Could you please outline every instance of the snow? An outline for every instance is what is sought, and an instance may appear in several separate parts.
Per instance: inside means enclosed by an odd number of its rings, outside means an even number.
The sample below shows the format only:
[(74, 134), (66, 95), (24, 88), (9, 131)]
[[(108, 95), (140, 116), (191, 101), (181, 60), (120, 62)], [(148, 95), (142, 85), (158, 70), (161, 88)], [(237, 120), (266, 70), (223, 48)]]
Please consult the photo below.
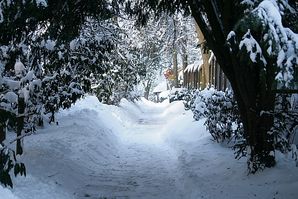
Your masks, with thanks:
[(22, 78), (21, 82), (24, 82), (29, 81), (29, 82), (33, 80), (35, 77), (34, 71), (32, 70), (28, 72), (25, 77)]
[(178, 74), (178, 78), (179, 84), (181, 84), (182, 86), (184, 77), (184, 72), (182, 69)]
[(33, 80), (30, 84), (29, 89), (32, 93), (33, 92), (35, 88), (40, 88), (42, 84), (42, 83), (40, 79), (36, 79), (38, 80)]
[(63, 58), (63, 54), (60, 50), (58, 53), (59, 60), (62, 60)]
[(169, 97), (171, 93), (171, 91), (169, 90), (168, 90), (161, 92), (159, 95), (159, 97), (165, 99)]
[(196, 61), (192, 64), (189, 64), (184, 70), (184, 72), (194, 72), (199, 71), (203, 64), (203, 60), (201, 59)]
[(23, 75), (21, 74), (25, 71), (25, 67), (23, 63), (19, 60), (17, 60), (14, 66), (14, 70), (16, 75)]
[(5, 94), (4, 93), (3, 99), (7, 100), (9, 103), (17, 103), (18, 99), (18, 96), (13, 92), (10, 91), (8, 92)]
[(247, 175), (246, 160), (235, 160), (231, 149), (213, 142), (209, 134), (203, 125), (204, 119), (194, 122), (192, 111), (185, 111), (182, 101), (155, 103), (142, 99), (134, 103), (123, 99), (118, 107), (100, 104), (96, 97), (90, 96), (77, 102), (70, 110), (60, 111), (58, 115), (59, 125), (47, 125), (32, 136), (28, 137), (24, 140), (25, 152), (21, 160), (26, 163), (28, 176), (14, 179), (15, 188), (11, 190), (0, 188), (0, 194), (6, 194), (8, 198), (29, 199), (48, 199), (57, 198), (61, 199), (76, 198), (138, 198), (151, 199), (156, 198), (175, 199), (220, 198), (226, 199), (235, 198), (282, 198), (293, 199), (297, 197), (298, 176), (297, 167), (292, 159), (279, 155), (277, 167), (271, 169), (267, 169), (255, 175)]
[[(209, 59), (208, 60), (208, 64), (211, 64), (212, 60), (215, 59), (214, 53), (211, 51), (211, 54)], [(229, 37), (229, 36), (228, 35), (228, 37)]]
[(241, 4), (246, 4), (252, 6), (253, 6), (254, 2), (251, 0), (242, 0)]
[(153, 89), (153, 93), (157, 93), (162, 92), (167, 90), (167, 82), (166, 81), (162, 81)]
[(47, 5), (48, 5), (46, 0), (36, 0), (37, 5), (45, 7), (47, 7)]
[(10, 190), (3, 188), (0, 184), (0, 194), (1, 198), (6, 199), (18, 199), (18, 197), (16, 197)]
[(7, 85), (10, 90), (15, 90), (20, 88), (20, 82), (18, 81), (12, 80), (6, 77), (5, 77), (2, 79), (3, 83), (3, 84)]
[(55, 47), (56, 43), (55, 41), (48, 39), (45, 44), (45, 48), (50, 51), (53, 51)]
[(268, 64), (267, 63), (265, 59), (262, 54), (262, 50), (260, 46), (256, 40), (255, 40), (251, 34), (249, 28), (247, 32), (245, 35), (244, 35), (239, 45), (239, 49), (242, 49), (244, 46), (249, 54), (251, 61), (255, 63), (257, 62), (257, 58), (258, 56), (265, 66)]
[(264, 0), (258, 6), (255, 11), (259, 17), (263, 20), (263, 23), (267, 25), (269, 29), (268, 33), (277, 45), (273, 45), (271, 40), (267, 42), (271, 45), (266, 51), (271, 54), (275, 54), (278, 56), (277, 60), (277, 64), (280, 69), (277, 74), (275, 79), (284, 84), (283, 86), (289, 87), (294, 78), (293, 75), (293, 68), (297, 63), (298, 58), (297, 54), (298, 42), (298, 34), (295, 33), (290, 29), (283, 26), (281, 13), (284, 13), (279, 6), (277, 1), (271, 0)]
[[(0, 23), (3, 23), (4, 22), (3, 11), (1, 7), (0, 8)], [(2, 5), (1, 4), (1, 6), (2, 6)]]
[(76, 50), (78, 46), (78, 41), (75, 39), (71, 41), (69, 45), (71, 50)]

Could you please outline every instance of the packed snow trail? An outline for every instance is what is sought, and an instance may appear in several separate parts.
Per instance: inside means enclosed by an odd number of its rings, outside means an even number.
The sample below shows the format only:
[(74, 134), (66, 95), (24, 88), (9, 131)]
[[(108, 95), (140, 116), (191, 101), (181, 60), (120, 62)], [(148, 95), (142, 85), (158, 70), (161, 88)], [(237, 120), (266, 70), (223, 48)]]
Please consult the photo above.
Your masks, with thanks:
[(232, 150), (226, 146), (222, 146), (211, 141), (210, 135), (203, 126), (204, 120), (194, 122), (191, 111), (185, 111), (182, 102), (156, 104), (143, 99), (134, 104), (123, 99), (119, 107), (100, 104), (95, 97), (89, 96), (75, 104), (71, 109), (62, 111), (58, 115), (59, 125), (48, 125), (44, 128), (38, 130), (37, 134), (25, 139), (25, 154), (21, 157), (27, 166), (27, 178), (19, 177), (14, 180), (15, 186), (14, 190), (4, 190), (0, 185), (0, 199), (80, 199), (84, 198), (99, 199), (196, 199), (200, 198), (215, 199), (234, 199), (259, 198), (266, 199), (279, 198), (296, 199), (298, 194), (298, 172), (292, 159), (281, 156), (276, 167), (254, 175), (247, 175), (245, 159), (239, 161), (234, 159)]
[(177, 198), (178, 195), (175, 175), (177, 162), (177, 156), (171, 148), (162, 141), (161, 136), (162, 125), (164, 124), (165, 118), (160, 116), (165, 107), (157, 109), (141, 110), (141, 114), (136, 116), (133, 121), (127, 123), (120, 141), (121, 149), (115, 161), (103, 168), (101, 168), (92, 176), (94, 181), (86, 186), (85, 185), (84, 192), (97, 199), (99, 194), (103, 197), (114, 198), (162, 198), (168, 199)]
[[(38, 134), (33, 137), (33, 141), (28, 140), (26, 152), (24, 157), (28, 170), (29, 174), (42, 181), (46, 180), (54, 183), (67, 192), (67, 197), (82, 198), (170, 198), (181, 198), (177, 184), (177, 154), (162, 138), (163, 126), (166, 122), (167, 114), (164, 114), (168, 104), (153, 105), (148, 102), (147, 106), (143, 103), (136, 106), (126, 103), (133, 110), (126, 110), (122, 112), (116, 112), (120, 110), (113, 106), (115, 112), (109, 113), (108, 106), (95, 104), (95, 98), (87, 98), (84, 103), (78, 105), (78, 107), (60, 114), (59, 125), (41, 130)], [(20, 191), (23, 185), (19, 183), (16, 192)], [(95, 117), (99, 121), (94, 121)], [(40, 198), (39, 194), (36, 198)]]

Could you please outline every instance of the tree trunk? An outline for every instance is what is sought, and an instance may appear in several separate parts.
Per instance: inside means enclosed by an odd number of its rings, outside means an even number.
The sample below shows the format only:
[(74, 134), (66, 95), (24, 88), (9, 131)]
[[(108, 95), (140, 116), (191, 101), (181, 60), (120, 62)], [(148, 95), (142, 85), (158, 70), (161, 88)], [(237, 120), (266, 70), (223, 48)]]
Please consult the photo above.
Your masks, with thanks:
[(177, 53), (176, 49), (174, 49), (173, 56), (173, 69), (175, 78), (174, 81), (174, 87), (178, 88), (179, 87), (178, 82), (178, 64), (177, 57)]
[(185, 39), (183, 40), (182, 53), (183, 53), (182, 56), (182, 64), (183, 80), (183, 87), (186, 87), (186, 78), (187, 80), (186, 73), (184, 71), (186, 68), (188, 64), (187, 46), (187, 39)]
[(176, 20), (177, 19), (173, 18), (173, 23), (174, 27), (172, 28), (174, 28), (173, 32), (174, 36), (173, 41), (173, 64), (174, 80), (174, 87), (178, 88), (178, 63), (177, 54), (176, 43), (177, 35)]
[[(24, 125), (24, 116), (25, 106), (25, 102), (24, 98), (19, 96), (18, 101), (18, 110), (17, 121), (17, 137), (21, 136), (22, 134), (23, 129)], [(22, 141), (21, 139), (17, 139), (16, 144), (16, 154), (22, 155), (23, 151), (22, 146)]]
[[(240, 115), (243, 123), (244, 131), (244, 136), (250, 148), (249, 166), (252, 172), (257, 171), (261, 166), (270, 167), (275, 166), (274, 149), (274, 136), (269, 133), (270, 130), (273, 125), (274, 118), (270, 114), (266, 114), (266, 111), (274, 111), (275, 97), (273, 92), (274, 72), (270, 71), (266, 71), (265, 80), (262, 80), (260, 72), (260, 66), (256, 65), (252, 66), (244, 62), (240, 62), (239, 58), (235, 53), (231, 53), (230, 49), (226, 44), (227, 30), (232, 30), (232, 25), (236, 19), (228, 20), (223, 22), (229, 23), (224, 26), (226, 30), (222, 30), (221, 22), (217, 17), (217, 10), (211, 5), (211, 1), (202, 1), (203, 6), (195, 1), (190, 1), (190, 5), (192, 12), (192, 14), (200, 28), (207, 42), (208, 46), (214, 53), (218, 62), (226, 76), (230, 82), (239, 107)], [(202, 6), (204, 8), (209, 24), (205, 24), (205, 20), (200, 12)], [(231, 10), (237, 12), (232, 9), (227, 9), (233, 7), (232, 1), (226, 4), (227, 10)], [(231, 15), (234, 13), (229, 13), (227, 14)]]
[(257, 96), (263, 95), (262, 97), (259, 97), (254, 100), (248, 99), (243, 98), (244, 95), (239, 92), (235, 92), (235, 88), (234, 91), (239, 108), (241, 119), (243, 123), (245, 135), (244, 135), (250, 148), (249, 167), (250, 165), (251, 172), (257, 171), (259, 167), (265, 166), (266, 167), (271, 167), (275, 165), (274, 152), (274, 137), (268, 133), (273, 125), (274, 119), (271, 114), (266, 114), (267, 111), (272, 111), (274, 107), (274, 103), (275, 99), (274, 95), (268, 93), (267, 96), (258, 92)]
[(149, 81), (148, 81), (145, 87), (144, 98), (148, 100), (151, 86), (151, 82)]
[(2, 143), (6, 138), (5, 123), (7, 119), (6, 116), (6, 112), (4, 110), (0, 110), (0, 143)]
[(6, 139), (6, 135), (4, 122), (3, 124), (1, 121), (0, 126), (0, 144)]

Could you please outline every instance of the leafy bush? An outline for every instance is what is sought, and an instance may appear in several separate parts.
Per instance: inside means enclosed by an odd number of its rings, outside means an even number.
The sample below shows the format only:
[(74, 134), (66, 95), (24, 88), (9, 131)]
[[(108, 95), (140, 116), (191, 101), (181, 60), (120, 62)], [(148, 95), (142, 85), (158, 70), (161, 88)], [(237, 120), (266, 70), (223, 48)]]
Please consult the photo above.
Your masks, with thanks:
[(3, 147), (1, 143), (0, 145), (0, 184), (1, 182), (4, 186), (8, 186), (13, 187), (12, 179), (11, 178), (10, 173), (13, 169), (15, 177), (16, 176), (18, 175), (22, 175), (26, 176), (26, 169), (24, 164), (17, 161), (15, 151), (8, 149), (10, 148), (4, 147)]
[(208, 88), (201, 91), (196, 91), (193, 99), (190, 103), (190, 109), (193, 111), (195, 120), (206, 118), (205, 124), (207, 129), (210, 133), (216, 142), (222, 142), (231, 140), (233, 138), (238, 140), (242, 138), (241, 131), (242, 133), (242, 126), (238, 112), (236, 101), (234, 100), (232, 92), (227, 90), (226, 92), (218, 91), (213, 88)]
[(186, 103), (190, 101), (193, 97), (193, 94), (194, 90), (190, 90), (183, 88), (179, 89), (173, 89), (170, 94), (169, 97), (169, 99), (170, 103), (174, 101), (184, 101)]
[[(91, 83), (99, 84), (102, 76), (114, 66), (109, 59), (112, 52), (118, 44), (116, 34), (118, 27), (114, 24), (111, 13), (114, 13), (105, 1), (96, 2), (100, 7), (101, 12), (95, 11), (93, 6), (81, 6), (73, 1), (62, 3), (54, 1), (40, 5), (37, 0), (29, 1), (15, 1), (5, 0), (0, 2), (0, 111), (0, 182), (6, 186), (12, 186), (10, 175), (12, 170), (17, 174), (25, 174), (25, 165), (17, 161), (18, 155), (22, 155), (23, 151), (22, 140), (25, 136), (32, 134), (38, 125), (42, 125), (45, 114), (49, 116), (49, 122), (55, 122), (55, 113), (60, 109), (68, 108), (86, 93), (91, 92)], [(16, 136), (15, 140), (7, 136), (9, 134)], [(64, 9), (73, 6), (72, 10)], [(16, 150), (12, 145), (16, 143)]]
[(274, 124), (272, 128), (271, 129), (271, 133), (274, 135), (275, 139), (275, 149), (280, 151), (283, 153), (287, 153), (291, 152), (293, 157), (296, 161), (297, 167), (298, 165), (297, 150), (297, 143), (294, 142), (295, 137), (297, 132), (298, 122), (298, 111), (295, 107), (296, 103), (291, 103), (292, 96), (291, 98), (291, 95), (282, 94), (284, 95), (277, 95), (275, 109), (274, 113), (266, 113), (268, 114), (272, 114), (274, 117)]
[[(205, 125), (215, 141), (221, 143), (226, 141), (229, 142), (234, 141), (233, 149), (235, 150), (235, 155), (237, 159), (246, 156), (250, 153), (247, 141), (244, 135), (244, 131), (237, 104), (234, 98), (232, 91), (218, 91), (213, 88), (208, 88), (201, 91), (193, 91), (192, 99), (185, 103), (187, 109), (191, 109), (194, 115), (194, 120), (199, 120), (206, 117)], [(295, 109), (295, 103), (291, 103), (291, 96), (283, 94), (284, 95), (277, 95), (276, 99), (275, 112), (262, 112), (262, 114), (271, 114), (274, 118), (274, 124), (270, 133), (273, 134), (275, 139), (274, 148), (283, 153), (291, 153), (293, 158), (295, 159), (298, 165), (297, 143), (294, 143), (295, 134), (298, 126), (298, 115), (297, 106)], [(253, 170), (256, 168), (250, 168)]]

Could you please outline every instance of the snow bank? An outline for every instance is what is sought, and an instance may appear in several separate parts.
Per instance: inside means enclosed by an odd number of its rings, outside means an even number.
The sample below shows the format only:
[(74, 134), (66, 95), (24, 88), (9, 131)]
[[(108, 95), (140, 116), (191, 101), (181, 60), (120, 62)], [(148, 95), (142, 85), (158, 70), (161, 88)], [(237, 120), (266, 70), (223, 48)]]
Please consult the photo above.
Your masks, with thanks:
[(139, 107), (143, 107), (140, 109), (143, 111), (160, 112), (159, 113), (163, 111), (164, 111), (164, 110), (169, 104), (170, 103), (166, 100), (160, 103), (156, 103), (145, 99), (146, 98), (142, 98), (138, 101), (136, 101), (136, 105)]
[(209, 199), (218, 198), (228, 199), (233, 198), (278, 198), (297, 199), (298, 173), (293, 160), (282, 155), (278, 156), (277, 166), (272, 169), (267, 169), (255, 175), (247, 175), (247, 165), (245, 159), (235, 160), (231, 149), (213, 142), (210, 135), (203, 126), (204, 120), (194, 121), (191, 111), (185, 111), (182, 102), (176, 101), (172, 103), (155, 103), (142, 99), (134, 104), (126, 100), (122, 100), (119, 106), (110, 106), (99, 103), (96, 97), (89, 96), (74, 105), (71, 109), (62, 111), (58, 115), (59, 125), (47, 125), (44, 129), (40, 129), (37, 134), (25, 140), (25, 153), (23, 157), (29, 175), (25, 178), (21, 177), (14, 179), (15, 187), (12, 191), (8, 189), (3, 189), (0, 185), (0, 199), (48, 199), (57, 198), (61, 199), (78, 198), (137, 198), (190, 199), (205, 198)]
[(153, 93), (158, 93), (164, 91), (168, 90), (167, 89), (167, 82), (165, 81), (160, 82), (153, 90)]
[[(19, 177), (13, 181), (15, 181), (15, 188), (13, 189), (14, 195), (18, 196), (17, 199), (72, 199), (76, 198), (73, 195), (69, 193), (60, 186), (62, 185), (56, 182), (58, 181), (51, 181), (51, 177), (45, 178), (31, 176), (30, 174), (25, 177), (27, 178), (21, 177)], [(0, 194), (0, 199), (8, 199), (5, 197), (1, 198), (3, 197)]]
[[(125, 111), (120, 107), (104, 105), (100, 103), (95, 96), (88, 96), (84, 99), (79, 101), (71, 108), (67, 110), (60, 111), (57, 116), (58, 125), (46, 125), (44, 129), (39, 129), (37, 134), (25, 139), (25, 153), (21, 159), (25, 164), (29, 175), (25, 178), (19, 177), (15, 179), (15, 188), (13, 191), (18, 197), (26, 199), (29, 198), (35, 199), (64, 198), (78, 198), (82, 197), (81, 193), (84, 192), (84, 188), (79, 185), (87, 185), (91, 176), (98, 171), (102, 171), (107, 165), (111, 165), (118, 160), (119, 152), (122, 146), (119, 142), (125, 126), (124, 120), (129, 117)], [(126, 101), (122, 104), (130, 105)], [(63, 184), (63, 189), (58, 188)]]
[(0, 198), (7, 199), (20, 199), (14, 195), (9, 189), (5, 188), (3, 188), (0, 184)]
[(249, 198), (279, 198), (296, 199), (298, 193), (296, 187), (298, 187), (298, 169), (295, 165), (295, 161), (290, 157), (279, 154), (277, 158), (277, 166), (271, 169), (267, 169), (254, 175), (248, 175), (246, 159), (236, 160), (233, 154), (233, 150), (226, 145), (221, 145), (212, 141), (212, 138), (206, 129), (204, 125), (205, 120), (194, 121), (193, 114), (189, 111), (183, 110), (183, 103), (178, 101), (168, 105), (165, 112), (163, 113), (167, 121), (163, 127), (162, 137), (168, 143), (177, 151), (178, 161), (179, 162), (177, 171), (179, 186), (183, 193), (183, 198), (195, 199), (200, 198), (206, 198), (210, 199), (217, 198), (221, 198), (225, 199), (236, 198), (242, 199)]
[(170, 119), (174, 118), (181, 113), (184, 112), (185, 108), (183, 102), (181, 101), (175, 101), (171, 103), (166, 102), (162, 105), (167, 105), (167, 107), (163, 113), (162, 116), (168, 119), (168, 120), (172, 120)]

